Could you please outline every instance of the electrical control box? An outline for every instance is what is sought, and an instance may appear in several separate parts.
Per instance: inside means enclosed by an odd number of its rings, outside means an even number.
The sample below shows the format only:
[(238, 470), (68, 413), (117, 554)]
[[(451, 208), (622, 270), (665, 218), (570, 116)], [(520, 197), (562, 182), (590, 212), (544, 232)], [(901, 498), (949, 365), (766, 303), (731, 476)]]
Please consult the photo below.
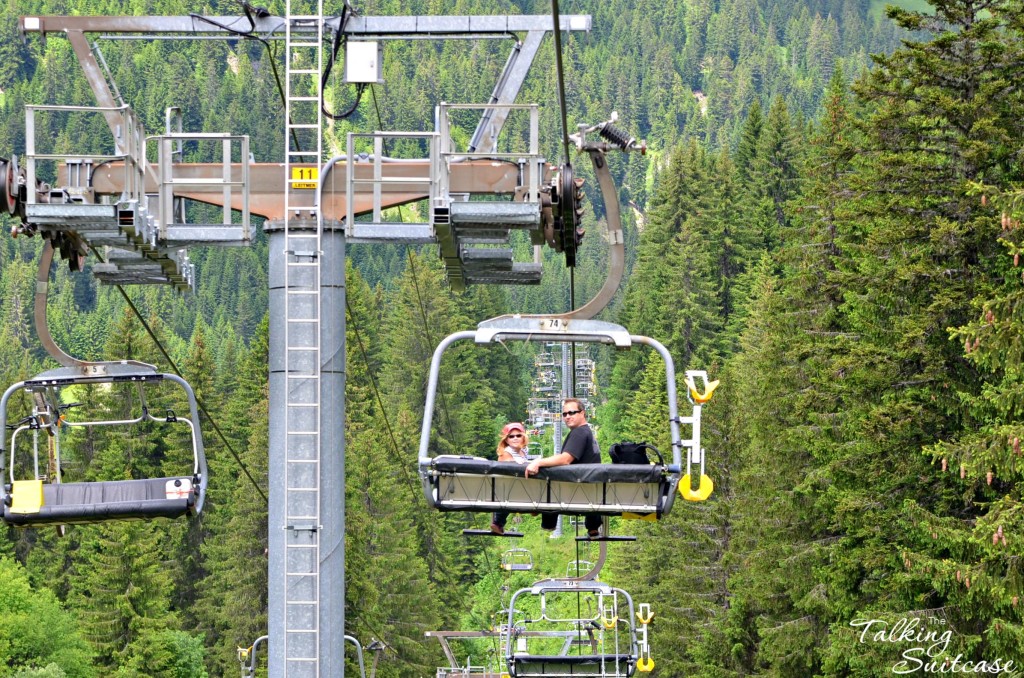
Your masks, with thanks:
[(349, 40), (346, 44), (345, 71), (344, 83), (353, 84), (383, 84), (383, 43), (375, 41), (359, 41)]

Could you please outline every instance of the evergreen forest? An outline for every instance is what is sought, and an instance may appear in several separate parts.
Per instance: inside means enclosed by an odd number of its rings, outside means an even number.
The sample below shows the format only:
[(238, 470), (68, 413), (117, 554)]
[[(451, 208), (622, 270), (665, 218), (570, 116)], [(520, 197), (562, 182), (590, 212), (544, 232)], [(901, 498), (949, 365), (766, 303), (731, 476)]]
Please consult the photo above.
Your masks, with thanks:
[[(722, 384), (704, 411), (704, 441), (716, 492), (704, 503), (681, 502), (660, 522), (612, 520), (613, 530), (638, 541), (613, 544), (601, 579), (654, 606), (650, 637), (655, 676), (716, 678), (968, 673), (1024, 675), (1024, 298), (1024, 1), (1013, 0), (692, 0), (567, 0), (560, 12), (593, 16), (590, 33), (562, 33), (567, 124), (598, 123), (617, 110), (620, 128), (647, 142), (648, 153), (609, 155), (624, 215), (628, 274), (614, 302), (598, 316), (666, 344), (679, 371), (702, 368)], [(268, 245), (260, 227), (251, 247), (191, 249), (195, 288), (101, 286), (90, 273), (53, 267), (47, 318), (56, 344), (80, 359), (141, 360), (170, 372), (172, 360), (203, 402), (210, 481), (206, 509), (195, 521), (110, 522), (58, 530), (0, 527), (0, 675), (37, 678), (141, 677), (190, 678), (239, 675), (238, 652), (267, 630), (268, 342)], [(562, 312), (593, 295), (605, 278), (604, 208), (588, 162), (578, 162), (586, 190), (585, 237), (573, 273), (549, 250), (541, 286), (472, 286), (464, 294), (450, 291), (436, 246), (351, 245), (346, 257), (346, 634), (386, 643), (375, 670), (384, 678), (433, 676), (446, 659), (427, 630), (486, 630), (510, 590), (565, 571), (567, 562), (584, 557), (570, 537), (551, 540), (528, 515), (519, 523), (537, 568), (529, 574), (501, 572), (502, 540), (467, 540), (461, 529), (484, 526), (482, 514), (430, 512), (420, 489), (416, 457), (430, 355), (442, 337), (501, 314)], [(284, 113), (274, 75), (281, 47), (241, 36), (227, 41), (97, 40), (111, 77), (151, 134), (163, 132), (166, 107), (181, 107), (186, 131), (248, 134), (255, 161), (282, 161)], [(512, 41), (388, 41), (381, 84), (357, 93), (333, 73), (326, 83), (326, 105), (352, 114), (329, 123), (324, 135), (332, 156), (344, 152), (347, 132), (431, 130), (437, 102), (487, 102)], [(19, 15), (240, 15), (241, 2), (8, 0), (0, 17), (0, 156), (25, 153), (25, 104), (96, 105), (67, 40), (18, 35)], [(530, 346), (455, 349), (442, 371), (435, 450), (491, 457), (503, 423), (524, 420), (535, 372)], [(617, 440), (643, 440), (668, 450), (665, 371), (647, 352), (596, 351), (599, 406), (592, 418), (603, 450)], [(37, 339), (31, 314), (40, 239), (8, 236), (17, 221), (0, 213), (0, 388), (56, 366)], [(67, 473), (79, 479), (144, 477), (180, 460), (180, 439), (151, 440), (112, 430), (67, 446)], [(551, 5), (533, 0), (367, 0), (354, 7), (362, 15), (551, 14)], [(563, 155), (553, 39), (547, 37), (518, 100), (541, 105), (541, 147), (554, 163)], [(109, 132), (53, 123), (36, 131), (60, 154), (109, 145)], [(466, 647), (478, 665), (494, 647)], [(32, 404), (13, 397), (15, 420)]]

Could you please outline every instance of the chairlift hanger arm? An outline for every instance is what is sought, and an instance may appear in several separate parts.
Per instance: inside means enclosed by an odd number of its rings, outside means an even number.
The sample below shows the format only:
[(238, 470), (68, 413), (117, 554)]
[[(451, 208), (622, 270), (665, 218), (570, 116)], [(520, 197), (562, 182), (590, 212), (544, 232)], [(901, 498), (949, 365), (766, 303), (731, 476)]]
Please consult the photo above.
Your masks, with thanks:
[[(147, 371), (146, 377), (153, 380), (161, 377), (155, 373), (155, 366), (137, 361), (129, 360), (116, 363), (106, 362), (84, 361), (67, 354), (55, 342), (49, 330), (46, 309), (49, 281), (49, 274), (54, 252), (52, 241), (46, 240), (40, 255), (34, 298), (34, 322), (37, 335), (41, 343), (53, 359), (67, 371), (46, 372), (32, 380), (25, 381), (25, 385), (34, 387), (41, 383), (49, 384), (50, 388), (67, 380), (90, 376), (99, 381), (104, 381), (113, 364), (117, 371), (127, 370), (127, 374), (134, 375), (142, 371)], [(76, 406), (72, 404), (65, 406), (65, 409)]]
[(37, 281), (34, 298), (34, 319), (37, 335), (41, 343), (48, 353), (60, 364), (66, 367), (84, 367), (90, 363), (73, 357), (63, 351), (55, 342), (49, 330), (46, 309), (49, 276), (54, 250), (50, 240), (45, 240), (41, 254), (37, 274)]
[[(606, 155), (609, 150), (646, 153), (646, 143), (637, 141), (614, 126), (618, 118), (614, 111), (609, 120), (595, 125), (579, 124), (578, 132), (567, 137), (566, 142), (572, 141), (579, 152), (586, 152), (591, 160), (605, 206), (607, 234), (609, 249), (608, 273), (601, 288), (589, 302), (566, 313), (535, 317), (559, 318), (563, 320), (592, 318), (609, 304), (619, 288), (625, 268), (625, 251), (618, 192), (609, 168)], [(567, 264), (575, 266), (575, 253), (583, 234), (580, 221), (583, 210), (581, 202), (583, 179), (575, 179), (571, 165), (567, 161), (560, 171), (560, 181), (552, 188), (553, 200), (551, 219), (545, 226), (545, 236), (549, 245), (558, 251), (565, 251)], [(595, 131), (608, 141), (604, 143), (586, 142), (586, 133)]]

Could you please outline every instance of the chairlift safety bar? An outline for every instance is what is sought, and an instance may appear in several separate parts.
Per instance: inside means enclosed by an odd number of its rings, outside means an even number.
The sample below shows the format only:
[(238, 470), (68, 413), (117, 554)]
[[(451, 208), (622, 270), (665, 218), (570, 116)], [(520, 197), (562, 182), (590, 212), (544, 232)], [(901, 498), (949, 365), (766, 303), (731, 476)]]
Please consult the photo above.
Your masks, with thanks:
[[(570, 320), (538, 316), (504, 316), (480, 323), (477, 330), (456, 332), (443, 339), (435, 350), (431, 361), (419, 448), (419, 461), (422, 473), (430, 466), (429, 444), (442, 355), (456, 341), (472, 339), (478, 344), (498, 343), (508, 340), (541, 342), (555, 340), (613, 344), (618, 348), (628, 348), (636, 344), (648, 345), (658, 352), (665, 363), (669, 420), (672, 444), (672, 472), (679, 472), (683, 463), (681, 450), (685, 442), (681, 439), (676, 386), (676, 376), (674, 362), (668, 350), (660, 342), (648, 337), (630, 334), (621, 326), (597, 320)], [(699, 443), (699, 429), (687, 443)], [(691, 452), (687, 463), (693, 463), (694, 456)]]

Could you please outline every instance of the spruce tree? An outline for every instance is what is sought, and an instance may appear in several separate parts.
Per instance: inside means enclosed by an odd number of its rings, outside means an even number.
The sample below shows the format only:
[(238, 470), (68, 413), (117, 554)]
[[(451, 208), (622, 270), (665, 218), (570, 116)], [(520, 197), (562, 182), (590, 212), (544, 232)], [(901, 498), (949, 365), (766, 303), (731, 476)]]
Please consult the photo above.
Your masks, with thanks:
[[(930, 33), (929, 39), (909, 40), (890, 56), (876, 58), (877, 66), (856, 89), (873, 109), (864, 127), (865, 145), (857, 160), (858, 218), (853, 222), (845, 248), (851, 255), (838, 266), (848, 330), (856, 340), (848, 343), (848, 354), (831, 358), (836, 393), (844, 402), (840, 437), (821, 465), (828, 488), (818, 503), (844, 541), (823, 576), (829, 611), (843, 624), (859, 618), (933, 617), (955, 633), (945, 656), (995, 660), (1006, 642), (988, 643), (988, 637), (1001, 638), (985, 606), (975, 604), (962, 568), (936, 566), (947, 559), (966, 557), (959, 544), (984, 513), (979, 503), (964, 504), (958, 493), (956, 476), (930, 465), (922, 451), (977, 429), (980, 423), (964, 401), (976, 397), (986, 381), (945, 330), (971, 321), (971, 299), (989, 290), (998, 279), (998, 220), (967, 191), (970, 182), (984, 180), (997, 186), (1016, 178), (1013, 149), (1022, 132), (1020, 110), (1020, 8), (1016, 3), (939, 1), (933, 15), (890, 8), (889, 14), (902, 28)], [(888, 662), (894, 653), (877, 644), (863, 644), (852, 627), (832, 634), (822, 668), (833, 673), (859, 669), (867, 661)]]
[[(215, 514), (207, 526), (215, 537), (203, 539), (201, 549), (205, 575), (199, 586), (198, 611), (194, 612), (198, 627), (205, 635), (211, 663), (224, 674), (237, 670), (237, 648), (249, 646), (267, 630), (267, 505), (259, 491), (267, 492), (269, 411), (268, 376), (268, 318), (264, 317), (247, 353), (242, 357), (238, 377), (239, 385), (234, 397), (225, 405), (225, 412), (234, 424), (231, 428), (233, 444), (247, 473), (241, 472), (234, 460), (222, 460), (210, 469), (218, 474), (211, 478), (210, 492)], [(241, 446), (235, 443), (247, 430), (249, 438)]]
[(151, 643), (151, 634), (175, 627), (176, 619), (170, 608), (171, 579), (161, 556), (161, 532), (153, 523), (129, 521), (105, 524), (82, 529), (89, 531), (76, 558), (69, 602), (79, 619), (84, 634), (96, 650), (98, 663), (111, 673), (121, 666), (128, 664)]
[(400, 446), (403, 439), (390, 437), (400, 423), (379, 404), (373, 353), (379, 351), (373, 295), (353, 267), (349, 266), (347, 292), (349, 313), (347, 325), (346, 490), (346, 621), (360, 638), (374, 637), (388, 644), (390, 657), (380, 667), (381, 675), (414, 676), (431, 671), (438, 658), (422, 643), (423, 633), (440, 622), (440, 606), (426, 561), (417, 554), (422, 550), (420, 524), (436, 532), (436, 523), (426, 513), (416, 471), (410, 465), (409, 449)]

